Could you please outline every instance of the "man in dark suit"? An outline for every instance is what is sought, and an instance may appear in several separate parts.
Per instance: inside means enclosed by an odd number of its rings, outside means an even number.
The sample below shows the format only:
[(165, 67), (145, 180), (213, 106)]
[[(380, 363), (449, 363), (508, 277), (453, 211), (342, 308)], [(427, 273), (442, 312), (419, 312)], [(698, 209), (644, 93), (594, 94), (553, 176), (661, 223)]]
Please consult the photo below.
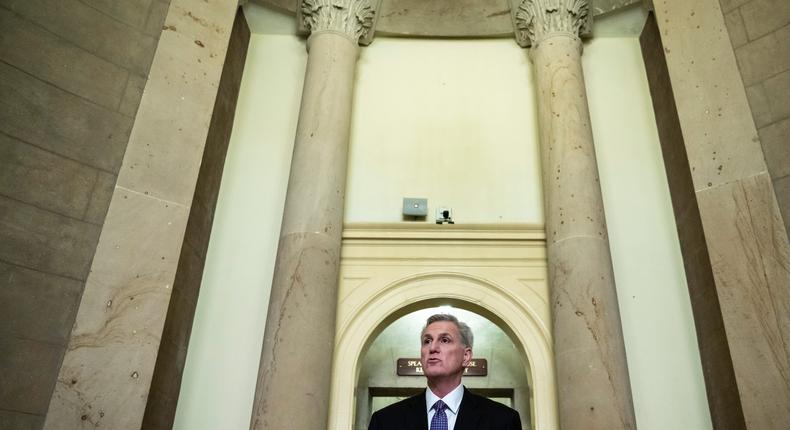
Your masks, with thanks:
[(368, 430), (521, 430), (519, 414), (515, 410), (486, 398), (472, 394), (461, 383), (462, 374), (472, 358), (473, 335), (470, 328), (452, 315), (438, 314), (429, 317), (421, 336), (421, 364), (427, 379), (428, 388), (422, 393), (389, 406), (374, 413), (369, 426)]

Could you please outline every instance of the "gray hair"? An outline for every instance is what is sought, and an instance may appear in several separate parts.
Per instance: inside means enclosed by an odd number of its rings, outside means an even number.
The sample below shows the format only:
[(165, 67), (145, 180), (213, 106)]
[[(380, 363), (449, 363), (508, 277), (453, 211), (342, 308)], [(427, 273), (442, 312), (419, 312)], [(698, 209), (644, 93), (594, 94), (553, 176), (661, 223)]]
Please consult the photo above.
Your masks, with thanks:
[(423, 334), (431, 323), (444, 321), (453, 323), (458, 329), (462, 344), (469, 348), (473, 348), (473, 334), (471, 328), (465, 323), (458, 320), (455, 316), (448, 314), (434, 314), (428, 318), (425, 326), (422, 331)]

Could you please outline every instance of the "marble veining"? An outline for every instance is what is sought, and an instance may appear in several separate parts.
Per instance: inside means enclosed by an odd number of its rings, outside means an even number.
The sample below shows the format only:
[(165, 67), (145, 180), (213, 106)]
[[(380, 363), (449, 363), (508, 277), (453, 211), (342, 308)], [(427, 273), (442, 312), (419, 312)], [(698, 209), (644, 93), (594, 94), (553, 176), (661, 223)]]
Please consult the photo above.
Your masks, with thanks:
[[(333, 353), (337, 306), (339, 266), (353, 82), (358, 48), (350, 39), (357, 39), (365, 28), (361, 22), (371, 18), (366, 2), (332, 1), (305, 1), (312, 8), (303, 15), (312, 20), (307, 67), (280, 236), (252, 415), (251, 430), (294, 428), (327, 428), (331, 372), (331, 359)], [(312, 405), (297, 415), (292, 414), (293, 403)], [(350, 36), (345, 30), (354, 30)]]
[(531, 54), (538, 84), (538, 107), (548, 250), (549, 282), (552, 310), (554, 354), (556, 358), (560, 425), (564, 428), (633, 429), (636, 425), (604, 212), (581, 62), (581, 41), (579, 36), (589, 12), (586, 1), (541, 1), (523, 0), (516, 17), (532, 42)]
[(190, 204), (213, 105), (202, 101), (214, 100), (227, 44), (227, 33), (236, 11), (236, 3), (172, 0), (130, 138), (74, 326), (43, 428), (68, 430), (99, 427), (117, 429), (140, 428), (145, 409), (188, 216)]

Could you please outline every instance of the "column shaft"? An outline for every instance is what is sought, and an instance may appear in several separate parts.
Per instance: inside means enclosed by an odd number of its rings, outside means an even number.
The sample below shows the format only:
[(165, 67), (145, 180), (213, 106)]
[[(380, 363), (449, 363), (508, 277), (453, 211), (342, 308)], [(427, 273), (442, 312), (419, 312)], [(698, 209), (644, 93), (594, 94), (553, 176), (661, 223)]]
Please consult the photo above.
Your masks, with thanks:
[(309, 40), (309, 54), (278, 251), (266, 326), (251, 426), (252, 429), (325, 429), (327, 424), (331, 368), (333, 354), (340, 246), (342, 230), (348, 142), (354, 74), (358, 46), (351, 38), (332, 32), (313, 33)]
[(630, 429), (636, 427), (616, 293), (581, 62), (581, 41), (573, 35), (561, 33), (545, 37), (531, 49), (537, 77), (549, 271), (553, 312), (553, 340), (557, 371), (560, 422), (563, 429)]

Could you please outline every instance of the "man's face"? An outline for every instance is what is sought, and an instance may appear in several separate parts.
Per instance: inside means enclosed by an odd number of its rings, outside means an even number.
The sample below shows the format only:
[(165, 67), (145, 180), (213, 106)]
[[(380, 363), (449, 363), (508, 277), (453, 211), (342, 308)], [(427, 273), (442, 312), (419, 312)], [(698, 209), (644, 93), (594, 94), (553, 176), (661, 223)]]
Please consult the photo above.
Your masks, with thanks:
[(458, 329), (454, 323), (446, 321), (437, 321), (427, 326), (422, 335), (421, 360), (424, 373), (429, 379), (440, 378), (455, 375), (461, 376), (472, 357), (472, 349), (463, 345)]

